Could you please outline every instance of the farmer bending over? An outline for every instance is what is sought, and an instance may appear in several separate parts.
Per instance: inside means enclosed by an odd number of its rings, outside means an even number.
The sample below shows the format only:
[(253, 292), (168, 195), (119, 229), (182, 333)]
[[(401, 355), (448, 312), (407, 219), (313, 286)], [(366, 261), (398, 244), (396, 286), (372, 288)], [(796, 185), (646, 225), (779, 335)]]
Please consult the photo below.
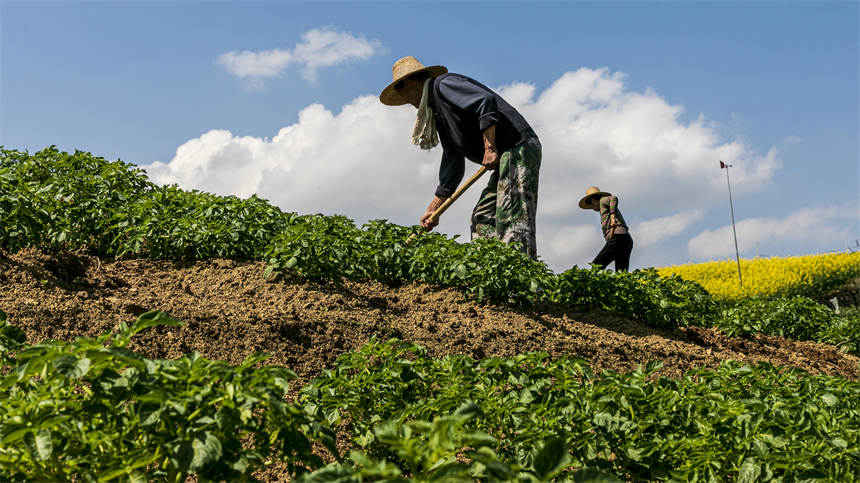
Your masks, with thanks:
[(596, 186), (586, 189), (586, 196), (580, 200), (579, 205), (581, 209), (592, 209), (600, 213), (601, 221), (601, 226), (606, 243), (591, 264), (603, 267), (614, 261), (616, 271), (628, 271), (629, 261), (634, 241), (628, 232), (628, 228), (621, 213), (618, 209), (618, 197), (601, 191)]
[(430, 149), (441, 142), (443, 150), (439, 175), (439, 183), (434, 197), (420, 221), (424, 228), (430, 230), (439, 223), (430, 217), (455, 191), (464, 175), (466, 158), (493, 171), (473, 211), (471, 219), (471, 238), (497, 238), (506, 243), (520, 242), (522, 251), (536, 259), (535, 222), (537, 203), (538, 177), (541, 159), (541, 146), (536, 134), (522, 116), (500, 96), (482, 84), (463, 75), (448, 73), (444, 66), (425, 66), (412, 56), (399, 59), (393, 66), (393, 81), (381, 92), (380, 101), (384, 104), (394, 106), (410, 104), (419, 109), (411, 141), (422, 149)]

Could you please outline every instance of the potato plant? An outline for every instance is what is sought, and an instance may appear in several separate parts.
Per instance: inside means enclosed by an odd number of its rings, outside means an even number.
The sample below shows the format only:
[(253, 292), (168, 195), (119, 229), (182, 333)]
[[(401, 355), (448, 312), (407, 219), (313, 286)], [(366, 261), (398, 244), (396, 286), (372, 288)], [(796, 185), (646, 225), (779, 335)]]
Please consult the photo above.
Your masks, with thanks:
[(407, 482), (412, 481), (443, 482), (476, 481), (499, 482), (539, 482), (560, 480), (564, 481), (602, 483), (621, 483), (619, 479), (609, 473), (593, 468), (583, 468), (560, 475), (569, 467), (570, 458), (563, 438), (551, 438), (535, 449), (531, 464), (525, 466), (518, 462), (505, 461), (492, 448), (498, 440), (484, 432), (468, 429), (467, 425), (482, 413), (475, 403), (465, 403), (452, 413), (439, 415), (430, 420), (415, 420), (404, 422), (386, 421), (372, 429), (376, 439), (389, 450), (396, 464), (386, 459), (378, 459), (358, 450), (351, 451), (346, 461), (333, 463), (312, 473), (302, 475), (300, 481), (311, 482), (348, 481), (352, 482), (369, 481)]
[[(543, 352), (476, 360), (460, 355), (432, 359), (420, 345), (395, 340), (370, 343), (337, 359), (335, 367), (300, 390), (298, 402), (284, 401), (292, 373), (283, 367), (259, 365), (266, 357), (256, 353), (236, 367), (190, 354), (175, 360), (150, 360), (127, 350), (136, 332), (158, 324), (180, 324), (163, 313), (151, 312), (110, 334), (68, 342), (49, 341), (28, 346), (22, 332), (0, 317), (0, 480), (148, 481), (225, 480), (248, 480), (269, 461), (281, 459), (297, 481), (529, 481), (714, 480), (719, 481), (802, 480), (855, 481), (860, 457), (860, 383), (762, 364), (727, 363), (718, 368), (690, 371), (678, 380), (654, 377), (660, 362), (632, 372), (594, 374), (585, 360), (572, 357), (550, 358)], [(341, 460), (331, 427), (345, 432), (353, 449)]]
[(80, 151), (70, 154), (59, 151), (53, 146), (32, 155), (17, 151), (2, 150), (0, 157), (0, 179), (5, 189), (0, 190), (0, 222), (7, 229), (0, 233), (0, 243), (13, 250), (33, 245), (46, 250), (54, 251), (62, 249), (73, 250), (85, 248), (98, 255), (108, 254), (107, 248), (111, 237), (110, 227), (112, 215), (138, 197), (145, 196), (155, 186), (147, 180), (143, 171), (121, 161), (109, 162)]
[[(844, 350), (857, 354), (856, 323), (823, 310), (815, 310), (811, 301), (780, 297), (717, 301), (698, 283), (648, 270), (620, 273), (575, 267), (556, 275), (541, 261), (533, 261), (514, 248), (490, 239), (466, 243), (434, 233), (424, 233), (409, 246), (404, 241), (417, 227), (402, 227), (378, 219), (359, 227), (343, 216), (301, 215), (285, 212), (255, 196), (244, 199), (152, 184), (141, 170), (121, 161), (110, 162), (80, 151), (68, 155), (51, 146), (32, 155), (20, 151), (0, 150), (0, 250), (14, 251), (30, 246), (51, 252), (82, 249), (99, 256), (177, 260), (206, 259), (216, 257), (268, 262), (263, 275), (268, 279), (290, 276), (337, 283), (343, 280), (374, 280), (393, 286), (416, 281), (460, 289), (470, 298), (522, 305), (544, 302), (602, 308), (654, 327), (669, 329), (685, 325), (715, 326), (735, 336), (757, 332), (837, 343)], [(817, 287), (832, 286), (825, 275), (817, 276)], [(840, 281), (855, 270), (837, 274)]]
[(289, 224), (294, 214), (282, 212), (267, 202), (255, 196), (242, 200), (232, 196), (217, 196), (203, 192), (183, 190), (173, 185), (153, 188), (146, 196), (137, 199), (112, 215), (110, 229), (112, 237), (106, 251), (116, 258), (135, 257), (175, 260), (190, 260), (216, 258), (227, 258), (241, 260), (258, 260), (269, 245), (275, 233), (279, 233)]
[[(303, 389), (301, 401), (317, 418), (335, 426), (348, 419), (353, 442), (362, 449), (362, 458), (396, 463), (401, 472), (415, 471), (414, 457), (404, 453), (403, 444), (392, 437), (392, 431), (413, 421), (432, 421), (457, 413), (464, 401), (474, 405), (473, 416), (458, 423), (461, 434), (482, 435), (482, 440), (464, 445), (497, 456), (513, 472), (538, 466), (542, 448), (554, 440), (567, 454), (553, 458), (561, 465), (553, 474), (566, 479), (579, 469), (591, 467), (625, 480), (725, 481), (802, 480), (857, 481), (860, 464), (860, 382), (761, 364), (751, 365), (729, 362), (716, 369), (693, 370), (680, 379), (654, 378), (659, 362), (629, 373), (607, 371), (595, 376), (585, 361), (568, 356), (552, 360), (546, 354), (534, 353), (511, 357), (492, 357), (477, 361), (461, 354), (438, 359), (428, 357), (425, 349), (412, 343), (393, 340), (384, 343), (375, 341), (338, 359), (335, 367)], [(427, 440), (446, 438), (445, 434), (427, 436)]]
[[(288, 274), (319, 280), (375, 280), (392, 285), (417, 281), (460, 288), (473, 297), (521, 304), (541, 301), (600, 306), (655, 325), (670, 327), (701, 315), (701, 297), (676, 296), (680, 285), (656, 282), (645, 286), (606, 272), (572, 270), (556, 277), (543, 263), (533, 261), (510, 247), (487, 239), (465, 245), (437, 234), (423, 234), (411, 245), (404, 244), (412, 229), (377, 220), (358, 228), (345, 217), (315, 215), (301, 216), (285, 213), (255, 196), (244, 200), (149, 183), (142, 171), (120, 161), (110, 162), (79, 151), (70, 156), (51, 147), (32, 155), (16, 151), (0, 150), (0, 179), (5, 189), (0, 194), (0, 247), (12, 251), (31, 245), (48, 251), (83, 249), (100, 256), (185, 260), (218, 257), (269, 261), (265, 276)], [(642, 274), (643, 278), (654, 279), (654, 275)]]
[(135, 333), (156, 325), (177, 325), (181, 323), (160, 312), (143, 313), (132, 326), (121, 325), (115, 333), (68, 342), (52, 341), (26, 346), (22, 332), (9, 324), (0, 311), (0, 479), (36, 481), (106, 481), (111, 480), (184, 482), (191, 474), (202, 480), (227, 480), (246, 479), (270, 459), (281, 459), (294, 476), (323, 465), (323, 459), (313, 451), (311, 441), (316, 441), (337, 455), (332, 432), (306, 417), (300, 408), (283, 400), (294, 373), (278, 366), (258, 366), (267, 356), (253, 353), (236, 367), (192, 353), (175, 360), (149, 360), (127, 349)]

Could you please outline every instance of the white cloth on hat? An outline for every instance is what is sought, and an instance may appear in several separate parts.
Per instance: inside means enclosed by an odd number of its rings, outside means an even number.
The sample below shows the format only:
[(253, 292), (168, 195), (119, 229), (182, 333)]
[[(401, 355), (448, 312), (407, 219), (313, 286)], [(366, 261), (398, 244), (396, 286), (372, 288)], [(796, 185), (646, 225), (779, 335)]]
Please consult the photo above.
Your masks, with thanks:
[(429, 84), (432, 79), (427, 79), (423, 85), (422, 96), (419, 104), (416, 121), (412, 133), (412, 143), (419, 146), (422, 149), (428, 150), (439, 144), (439, 140), (435, 125), (435, 121), (432, 110), (427, 104), (428, 100), (428, 96)]

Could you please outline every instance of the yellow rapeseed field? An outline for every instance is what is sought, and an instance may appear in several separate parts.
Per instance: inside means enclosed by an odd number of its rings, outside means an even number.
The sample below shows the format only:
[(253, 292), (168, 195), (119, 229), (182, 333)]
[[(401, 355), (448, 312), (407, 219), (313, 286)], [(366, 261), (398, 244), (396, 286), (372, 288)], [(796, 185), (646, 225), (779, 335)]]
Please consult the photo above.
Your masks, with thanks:
[(717, 299), (732, 300), (757, 295), (762, 296), (818, 293), (848, 282), (860, 275), (860, 252), (845, 252), (845, 253), (782, 257), (744, 259), (740, 260), (743, 288), (739, 288), (737, 262), (733, 260), (718, 261), (665, 267), (657, 269), (661, 276), (678, 275), (684, 279), (699, 282)]

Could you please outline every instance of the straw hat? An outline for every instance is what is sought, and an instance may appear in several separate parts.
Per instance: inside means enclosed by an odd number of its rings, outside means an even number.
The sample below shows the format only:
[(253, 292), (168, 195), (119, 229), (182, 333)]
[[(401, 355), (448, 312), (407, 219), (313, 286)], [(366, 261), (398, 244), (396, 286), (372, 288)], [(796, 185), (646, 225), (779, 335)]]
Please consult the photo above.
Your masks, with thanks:
[(603, 197), (604, 196), (611, 196), (611, 193), (600, 191), (599, 187), (591, 187), (586, 190), (586, 194), (579, 202), (579, 207), (583, 209), (591, 209), (590, 203), (590, 199), (595, 196)]
[(384, 89), (380, 95), (380, 101), (384, 104), (394, 106), (405, 105), (408, 101), (397, 92), (394, 87), (398, 82), (411, 75), (427, 71), (432, 78), (448, 72), (447, 68), (441, 65), (426, 67), (418, 61), (415, 57), (409, 56), (400, 59), (394, 63), (392, 71), (393, 77), (393, 81)]

